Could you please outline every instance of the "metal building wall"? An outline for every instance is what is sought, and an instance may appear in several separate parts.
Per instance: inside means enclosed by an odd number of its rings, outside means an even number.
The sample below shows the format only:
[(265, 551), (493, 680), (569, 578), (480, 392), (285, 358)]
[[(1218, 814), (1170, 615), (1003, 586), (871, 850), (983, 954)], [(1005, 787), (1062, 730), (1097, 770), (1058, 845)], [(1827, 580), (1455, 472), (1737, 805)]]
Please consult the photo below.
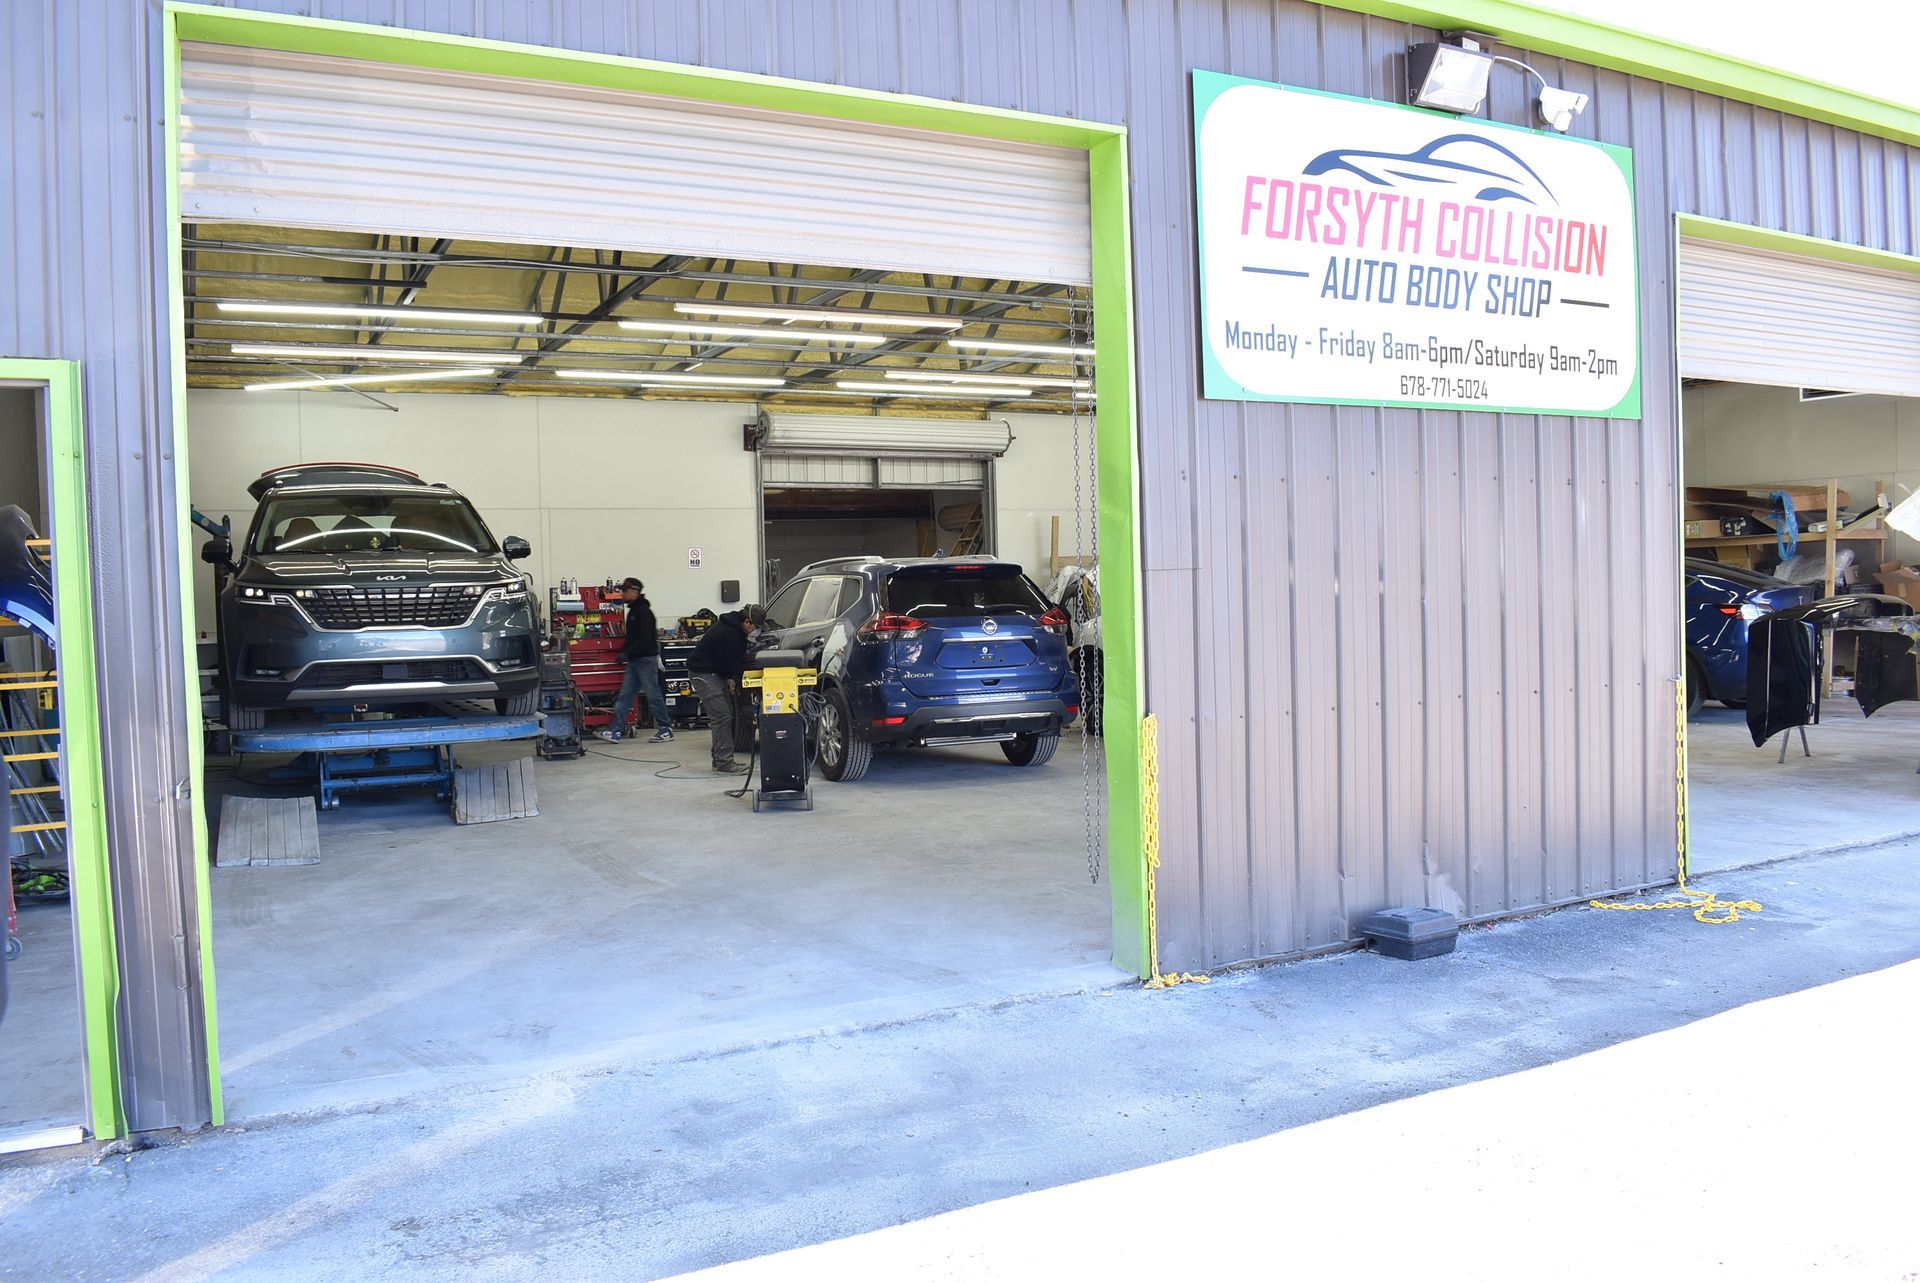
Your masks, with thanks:
[[(1546, 75), (1595, 99), (1577, 129), (1635, 148), (1638, 175), (1645, 423), (1203, 402), (1197, 398), (1188, 70), (1203, 67), (1362, 96), (1400, 98), (1404, 47), (1427, 31), (1290, 0), (247, 0), (243, 7), (759, 72), (1129, 124), (1132, 134), (1149, 706), (1162, 720), (1161, 962), (1170, 970), (1310, 951), (1345, 941), (1360, 913), (1388, 902), (1453, 901), (1471, 917), (1509, 912), (1667, 878), (1674, 844), (1673, 688), (1679, 657), (1669, 215), (1682, 210), (1911, 253), (1920, 158), (1912, 149), (1611, 72), (1532, 58)], [(171, 458), (160, 162), (161, 26), (158, 0), (18, 0), (0, 5), (7, 186), (0, 198), (0, 352), (84, 362), (101, 626), (100, 660), (116, 913), (126, 978), (120, 1024), (135, 1128), (191, 1123), (205, 1116), (205, 1086), (193, 1078), (199, 1011)], [(1496, 75), (1493, 117), (1527, 119), (1518, 76)]]

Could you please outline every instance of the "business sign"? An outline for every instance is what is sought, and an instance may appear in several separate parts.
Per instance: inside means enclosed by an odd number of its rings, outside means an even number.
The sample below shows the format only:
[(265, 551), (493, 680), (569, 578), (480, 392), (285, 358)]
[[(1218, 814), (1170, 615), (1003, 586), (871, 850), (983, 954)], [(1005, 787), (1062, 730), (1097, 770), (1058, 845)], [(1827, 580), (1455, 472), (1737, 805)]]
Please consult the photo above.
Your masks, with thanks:
[(1211, 399), (1401, 406), (1629, 418), (1640, 417), (1639, 340), (1631, 153), (1626, 148), (1196, 70), (1193, 74), (1205, 396)]

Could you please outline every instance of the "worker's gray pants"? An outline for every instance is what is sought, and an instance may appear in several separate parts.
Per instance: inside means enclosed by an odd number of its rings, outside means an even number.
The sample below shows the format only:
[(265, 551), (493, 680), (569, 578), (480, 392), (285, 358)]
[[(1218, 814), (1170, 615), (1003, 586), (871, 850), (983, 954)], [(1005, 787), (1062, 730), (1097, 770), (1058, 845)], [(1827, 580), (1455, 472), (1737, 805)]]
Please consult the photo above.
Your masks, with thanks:
[(739, 714), (735, 693), (726, 680), (711, 673), (691, 673), (690, 678), (694, 693), (698, 698), (712, 735), (711, 754), (712, 764), (717, 768), (724, 768), (733, 764), (737, 731), (736, 724)]

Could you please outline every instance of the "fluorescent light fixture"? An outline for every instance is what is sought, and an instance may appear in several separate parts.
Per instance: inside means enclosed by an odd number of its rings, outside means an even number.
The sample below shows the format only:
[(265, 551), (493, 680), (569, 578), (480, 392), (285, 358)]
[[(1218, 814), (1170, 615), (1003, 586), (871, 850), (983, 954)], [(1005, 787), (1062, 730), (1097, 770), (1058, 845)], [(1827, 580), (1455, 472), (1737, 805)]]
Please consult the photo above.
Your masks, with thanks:
[(995, 373), (952, 373), (924, 371), (886, 370), (885, 377), (891, 380), (949, 384), (983, 384), (997, 386), (1091, 390), (1091, 380), (1058, 377), (1017, 375), (1003, 375)]
[(545, 318), (539, 315), (490, 312), (475, 312), (417, 308), (263, 302), (239, 302), (219, 301), (216, 306), (221, 313), (277, 317), (377, 318), (382, 319), (431, 321), (470, 324), (497, 324), (520, 327), (544, 324)]
[(245, 391), (290, 390), (419, 382), (436, 382), (448, 380), (492, 377), (500, 371), (492, 367), (475, 367), (333, 377), (290, 380), (245, 385)]
[(762, 377), (713, 375), (695, 375), (667, 372), (652, 372), (625, 370), (598, 370), (575, 368), (553, 370), (559, 377), (568, 379), (647, 384), (661, 386), (686, 386), (776, 388), (785, 386), (785, 379)]
[(957, 397), (977, 400), (1027, 397), (1033, 395), (1033, 389), (1001, 386), (960, 387), (923, 387), (903, 388), (894, 383), (836, 380), (836, 387), (881, 396), (918, 398), (923, 397)]
[(1459, 114), (1477, 113), (1487, 95), (1492, 58), (1480, 50), (1475, 42), (1468, 40), (1460, 43), (1428, 42), (1413, 45), (1408, 49), (1407, 61), (1409, 101), (1417, 106)]
[(651, 322), (622, 320), (617, 323), (621, 329), (641, 333), (670, 335), (691, 334), (713, 337), (750, 339), (755, 338), (840, 342), (860, 346), (878, 345), (886, 340), (881, 336), (844, 332), (820, 331), (786, 328), (737, 327), (694, 322)]
[(688, 301), (675, 303), (675, 311), (684, 314), (736, 319), (798, 321), (872, 326), (877, 328), (957, 330), (969, 322), (962, 318), (823, 307), (792, 307), (730, 304)]
[(1094, 348), (1087, 346), (987, 339), (949, 338), (944, 341), (948, 346), (962, 350), (1047, 355), (1092, 357), (1096, 354)]
[(523, 359), (521, 355), (509, 352), (452, 351), (394, 347), (379, 345), (331, 347), (289, 344), (248, 344), (236, 343), (231, 345), (232, 354), (240, 355), (288, 357), (373, 364), (396, 362), (436, 362), (444, 364), (469, 364), (480, 362), (499, 364), (517, 364)]

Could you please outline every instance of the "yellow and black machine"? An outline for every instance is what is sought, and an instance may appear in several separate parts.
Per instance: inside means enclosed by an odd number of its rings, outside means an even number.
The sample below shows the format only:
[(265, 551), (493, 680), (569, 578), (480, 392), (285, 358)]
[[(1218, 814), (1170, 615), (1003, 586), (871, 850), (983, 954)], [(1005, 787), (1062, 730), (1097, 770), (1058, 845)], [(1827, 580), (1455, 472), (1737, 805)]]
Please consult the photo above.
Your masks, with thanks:
[(758, 691), (758, 761), (761, 785), (753, 793), (753, 808), (757, 812), (765, 808), (811, 810), (813, 806), (809, 783), (808, 717), (802, 705), (802, 690), (816, 686), (819, 677), (800, 651), (771, 649), (760, 652), (752, 661), (758, 666), (743, 673), (741, 687)]

